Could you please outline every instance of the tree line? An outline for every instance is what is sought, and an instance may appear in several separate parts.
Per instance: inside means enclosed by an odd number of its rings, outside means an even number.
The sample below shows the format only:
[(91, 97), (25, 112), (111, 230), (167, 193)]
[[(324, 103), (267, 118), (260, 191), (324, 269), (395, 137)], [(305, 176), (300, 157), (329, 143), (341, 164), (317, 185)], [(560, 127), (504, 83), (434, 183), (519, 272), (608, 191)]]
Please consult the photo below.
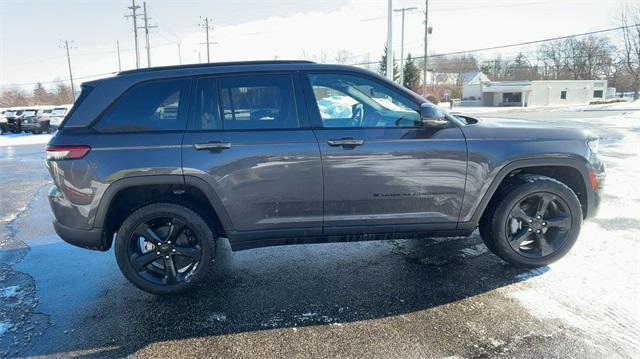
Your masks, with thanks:
[(12, 89), (4, 90), (0, 95), (0, 107), (13, 107), (22, 106), (45, 105), (57, 105), (70, 104), (74, 102), (72, 94), (71, 87), (59, 81), (52, 89), (45, 88), (41, 83), (37, 83), (34, 88), (30, 93), (20, 89)]

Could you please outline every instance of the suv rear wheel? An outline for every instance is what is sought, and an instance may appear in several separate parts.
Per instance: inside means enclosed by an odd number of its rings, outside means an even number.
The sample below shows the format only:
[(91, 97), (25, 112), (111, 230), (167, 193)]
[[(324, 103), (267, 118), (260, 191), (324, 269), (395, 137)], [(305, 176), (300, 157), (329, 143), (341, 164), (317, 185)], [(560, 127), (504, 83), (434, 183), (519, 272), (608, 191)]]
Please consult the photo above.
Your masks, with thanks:
[(521, 175), (503, 191), (501, 197), (489, 208), (480, 225), (482, 239), (490, 250), (506, 261), (519, 266), (536, 267), (547, 265), (559, 259), (567, 253), (577, 240), (582, 222), (582, 209), (576, 194), (566, 185), (549, 177), (534, 175)]
[(118, 265), (127, 279), (139, 288), (150, 293), (162, 295), (181, 293), (186, 291), (198, 281), (202, 279), (209, 269), (213, 252), (213, 234), (210, 228), (198, 214), (185, 206), (171, 203), (156, 203), (141, 208), (128, 215), (118, 231), (115, 246), (115, 254)]

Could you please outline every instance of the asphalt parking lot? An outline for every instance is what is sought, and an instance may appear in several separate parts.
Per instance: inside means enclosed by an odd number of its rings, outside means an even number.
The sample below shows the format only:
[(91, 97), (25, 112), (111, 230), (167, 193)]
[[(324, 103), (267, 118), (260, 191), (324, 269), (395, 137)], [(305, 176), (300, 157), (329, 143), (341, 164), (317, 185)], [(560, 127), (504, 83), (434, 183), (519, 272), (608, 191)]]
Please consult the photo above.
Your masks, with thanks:
[(579, 241), (567, 257), (548, 267), (528, 271), (509, 266), (487, 251), (477, 232), (470, 238), (450, 239), (423, 239), (291, 246), (231, 252), (225, 242), (219, 246), (214, 269), (196, 290), (180, 297), (156, 297), (137, 290), (118, 271), (112, 251), (106, 253), (83, 250), (64, 243), (53, 232), (46, 194), (50, 181), (43, 164), (43, 145), (0, 147), (0, 180), (4, 187), (0, 199), (0, 356), (156, 357), (160, 356), (263, 357), (450, 357), (471, 358), (500, 357), (587, 357), (630, 358), (640, 356), (640, 195), (636, 182), (640, 175), (640, 111), (625, 111), (484, 113), (482, 117), (512, 117), (556, 121), (591, 129), (602, 137), (600, 152), (608, 168), (604, 202), (597, 218), (584, 224)]

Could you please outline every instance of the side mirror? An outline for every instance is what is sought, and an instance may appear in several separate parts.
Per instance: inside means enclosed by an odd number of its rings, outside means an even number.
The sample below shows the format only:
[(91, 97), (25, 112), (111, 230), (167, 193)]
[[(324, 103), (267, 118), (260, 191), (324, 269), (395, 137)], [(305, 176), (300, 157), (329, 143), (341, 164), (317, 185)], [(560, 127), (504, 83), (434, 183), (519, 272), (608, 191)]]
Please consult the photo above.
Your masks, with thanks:
[(446, 120), (444, 112), (434, 105), (430, 103), (424, 103), (421, 107), (420, 113), (421, 119), (421, 123), (424, 127), (435, 128), (442, 128), (448, 126), (449, 122), (450, 121)]

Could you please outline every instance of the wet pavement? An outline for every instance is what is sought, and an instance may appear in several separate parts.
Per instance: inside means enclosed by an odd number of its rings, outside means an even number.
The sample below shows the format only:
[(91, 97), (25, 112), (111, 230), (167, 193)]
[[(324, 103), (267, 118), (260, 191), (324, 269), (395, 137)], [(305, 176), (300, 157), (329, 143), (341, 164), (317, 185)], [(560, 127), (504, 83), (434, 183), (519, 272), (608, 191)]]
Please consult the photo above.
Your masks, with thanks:
[(555, 119), (597, 129), (603, 139), (600, 150), (608, 168), (605, 202), (597, 219), (586, 223), (576, 246), (567, 256), (552, 266), (527, 271), (509, 266), (487, 251), (477, 233), (470, 238), (407, 240), (287, 246), (232, 252), (224, 241), (218, 248), (214, 268), (200, 286), (186, 295), (160, 298), (137, 290), (119, 273), (112, 251), (101, 253), (77, 248), (60, 241), (50, 225), (51, 216), (45, 194), (50, 183), (43, 165), (43, 146), (0, 147), (0, 179), (4, 185), (0, 201), (0, 356), (156, 357), (160, 356), (237, 357), (457, 357), (470, 358), (503, 357), (636, 357), (640, 356), (640, 198), (634, 186), (640, 175), (640, 119), (628, 119), (625, 112), (605, 113), (513, 113), (510, 117)]

